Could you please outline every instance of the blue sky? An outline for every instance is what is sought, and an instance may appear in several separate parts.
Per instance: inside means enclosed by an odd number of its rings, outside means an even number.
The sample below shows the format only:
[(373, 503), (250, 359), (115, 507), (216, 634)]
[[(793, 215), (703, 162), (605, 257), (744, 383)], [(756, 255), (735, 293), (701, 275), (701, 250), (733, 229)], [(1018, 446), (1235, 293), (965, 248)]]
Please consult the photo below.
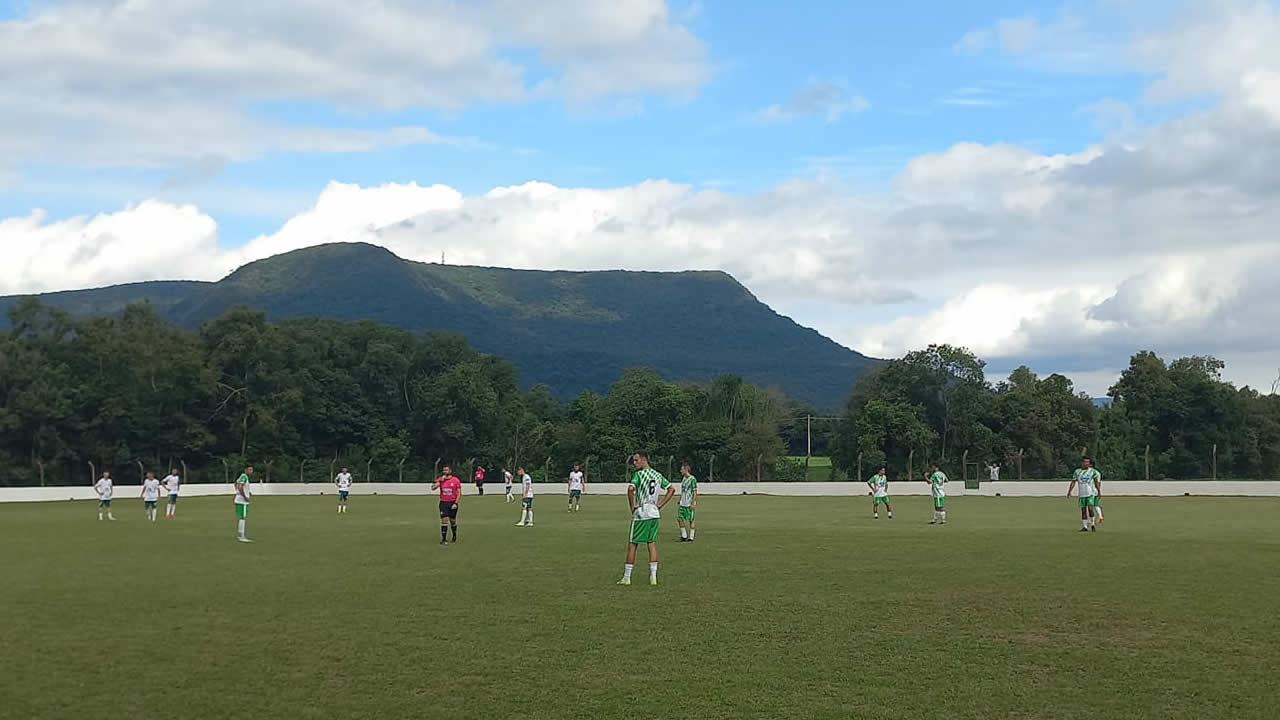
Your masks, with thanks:
[[(536, 267), (718, 268), (732, 272), (770, 304), (852, 347), (883, 356), (934, 340), (968, 341), (1001, 369), (1025, 360), (1043, 370), (1071, 370), (1097, 393), (1140, 342), (1173, 353), (1200, 351), (1234, 356), (1241, 381), (1262, 382), (1274, 349), (1254, 337), (1216, 338), (1212, 319), (1249, 299), (1249, 271), (1268, 249), (1262, 216), (1245, 228), (1230, 208), (1266, 206), (1273, 190), (1252, 178), (1211, 176), (1233, 157), (1250, 157), (1241, 137), (1269, 138), (1272, 82), (1280, 60), (1265, 41), (1280, 13), (1265, 0), (891, 3), (641, 0), (528, 3), (371, 3), (381, 14), (299, 0), (263, 6), (245, 2), (0, 2), (0, 75), (17, 78), (0, 96), (16, 113), (0, 125), (0, 245), (29, 248), (0, 280), (0, 292), (23, 292), (158, 277), (215, 275), (265, 253), (317, 242), (352, 239), (381, 242), (404, 256), (427, 259), (446, 249), (465, 260)], [(1222, 244), (1243, 289), (1186, 311), (1179, 299), (1196, 294), (1195, 257)], [(400, 219), (448, 216), (450, 230), (407, 236), (393, 228)], [(62, 257), (83, 257), (86, 247), (117, 260), (52, 274)], [(455, 230), (479, 217), (520, 227), (510, 234)], [(1161, 142), (1186, 149), (1187, 167), (1162, 167)], [(1094, 257), (1098, 267), (1073, 278), (1052, 271), (1080, 259)], [(1232, 197), (1199, 207), (1206, 188), (1224, 188)], [(1201, 37), (1215, 48), (1193, 63)], [(1163, 213), (1157, 201), (1194, 215)]]

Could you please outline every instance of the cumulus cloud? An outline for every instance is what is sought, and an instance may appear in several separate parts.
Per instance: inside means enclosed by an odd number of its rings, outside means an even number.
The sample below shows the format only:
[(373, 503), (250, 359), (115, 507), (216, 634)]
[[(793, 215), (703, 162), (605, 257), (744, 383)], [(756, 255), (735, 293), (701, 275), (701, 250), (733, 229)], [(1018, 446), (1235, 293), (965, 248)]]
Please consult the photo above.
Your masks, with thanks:
[[(253, 111), (264, 104), (298, 101), (319, 103), (341, 110), (379, 111), (416, 107), (459, 108), (475, 102), (520, 102), (539, 95), (584, 100), (646, 92), (686, 94), (703, 84), (709, 75), (703, 43), (669, 14), (665, 0), (559, 0), (537, 3), (485, 0), (465, 4), (444, 0), (379, 0), (339, 4), (308, 0), (70, 0), (32, 5), (26, 14), (0, 22), (0, 149), (4, 163), (49, 162), (135, 167), (217, 153), (235, 161), (273, 150), (342, 151), (449, 141), (420, 126), (378, 131), (307, 127), (281, 121)], [(525, 67), (507, 58), (515, 51), (533, 50), (538, 61)]]
[(770, 105), (752, 114), (751, 119), (759, 124), (781, 124), (808, 117), (822, 117), (827, 122), (836, 122), (844, 115), (865, 111), (870, 105), (869, 101), (860, 95), (852, 94), (840, 84), (825, 82), (814, 82), (805, 86), (784, 103)]

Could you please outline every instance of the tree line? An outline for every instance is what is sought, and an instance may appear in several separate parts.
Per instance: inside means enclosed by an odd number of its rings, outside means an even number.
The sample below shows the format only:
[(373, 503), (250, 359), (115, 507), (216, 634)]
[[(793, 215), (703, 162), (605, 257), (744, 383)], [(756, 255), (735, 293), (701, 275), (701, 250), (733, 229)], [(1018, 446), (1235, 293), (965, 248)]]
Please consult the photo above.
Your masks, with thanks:
[(1041, 378), (1023, 367), (995, 384), (986, 380), (983, 362), (965, 349), (939, 345), (890, 361), (860, 377), (837, 421), (813, 424), (804, 419), (821, 413), (727, 373), (707, 383), (672, 382), (643, 367), (624, 371), (605, 393), (586, 391), (563, 403), (544, 385), (521, 390), (515, 367), (503, 358), (476, 352), (459, 333), (415, 333), (375, 322), (306, 318), (270, 322), (262, 312), (238, 307), (190, 332), (167, 321), (146, 304), (133, 305), (114, 317), (73, 317), (30, 297), (10, 307), (10, 331), (0, 335), (0, 485), (89, 484), (89, 463), (124, 480), (141, 471), (184, 467), (191, 482), (223, 482), (229, 470), (249, 461), (270, 481), (328, 482), (333, 465), (349, 466), (362, 481), (426, 481), (443, 462), (458, 468), (524, 466), (538, 479), (559, 479), (573, 463), (583, 463), (594, 481), (620, 481), (630, 451), (647, 448), (660, 470), (688, 459), (700, 477), (719, 481), (804, 479), (804, 465), (787, 456), (830, 453), (839, 478), (866, 473), (885, 462), (901, 477), (909, 463), (938, 462), (953, 475), (965, 472), (960, 463), (1004, 462), (1008, 478), (1019, 457), (1025, 477), (1065, 477), (1084, 451), (1094, 455), (1109, 478), (1280, 477), (1280, 398), (1223, 382), (1221, 361), (1197, 356), (1166, 363), (1152, 353), (1137, 353), (1112, 390), (1110, 407), (1099, 408), (1060, 374)]
[(1223, 478), (1280, 479), (1280, 397), (1273, 390), (1265, 394), (1249, 387), (1238, 388), (1222, 379), (1223, 361), (1197, 355), (1167, 362), (1148, 350), (1135, 354), (1108, 393), (1109, 402), (1100, 407), (1087, 395), (1076, 391), (1070, 379), (1057, 373), (1041, 378), (1024, 366), (994, 384), (985, 377), (985, 363), (970, 351), (948, 345), (934, 345), (892, 361), (858, 378), (832, 442), (833, 463), (847, 471), (887, 463), (901, 473), (911, 463), (918, 468), (937, 461), (954, 476), (975, 473), (993, 461), (1002, 464), (1002, 478), (1067, 478), (1084, 453), (1091, 456), (1109, 479), (1176, 479)]

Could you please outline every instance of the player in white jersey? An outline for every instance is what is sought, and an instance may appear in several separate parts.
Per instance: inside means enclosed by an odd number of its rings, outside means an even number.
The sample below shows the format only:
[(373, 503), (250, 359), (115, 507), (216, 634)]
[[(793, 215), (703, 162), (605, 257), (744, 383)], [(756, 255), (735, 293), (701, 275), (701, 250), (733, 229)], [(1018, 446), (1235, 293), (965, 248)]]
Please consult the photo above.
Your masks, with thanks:
[(533, 527), (534, 523), (533, 505), (534, 491), (531, 476), (521, 467), (516, 470), (521, 475), (522, 489), (522, 502), (521, 500), (522, 512), (521, 519), (515, 526), (529, 527)]
[(168, 502), (166, 510), (166, 518), (176, 517), (176, 505), (178, 501), (180, 483), (180, 479), (176, 469), (171, 468), (170, 473), (163, 479), (163, 483), (168, 495)]
[(1097, 523), (1100, 524), (1103, 522), (1103, 512), (1101, 504), (1102, 492), (1102, 482), (1103, 476), (1102, 472), (1095, 467), (1096, 478), (1095, 483), (1095, 491), (1096, 503), (1093, 508), (1096, 518)]
[(511, 472), (504, 467), (502, 469), (502, 474), (504, 479), (506, 500), (507, 503), (513, 502), (513, 476)]
[(335, 483), (338, 493), (338, 500), (337, 513), (346, 513), (348, 498), (352, 483), (352, 477), (347, 468), (343, 467), (341, 471), (335, 478)]
[(110, 508), (113, 491), (113, 482), (108, 471), (103, 471), (102, 475), (95, 483), (94, 488), (99, 498), (99, 503), (98, 518), (102, 521), (105, 512), (108, 520), (115, 520)]
[(573, 470), (569, 475), (568, 482), (568, 511), (573, 512), (580, 511), (580, 501), (585, 482), (585, 475), (581, 470), (580, 465), (575, 464)]
[(161, 483), (159, 479), (155, 478), (154, 472), (148, 471), (145, 475), (140, 496), (144, 501), (144, 506), (145, 516), (153, 522), (156, 520), (157, 506), (161, 488)]
[(1091, 458), (1086, 457), (1081, 459), (1081, 467), (1075, 470), (1066, 496), (1070, 498), (1073, 491), (1078, 487), (1079, 504), (1082, 526), (1080, 532), (1089, 532), (1097, 530), (1097, 523), (1094, 511), (1097, 505), (1100, 486), (1100, 475), (1093, 467)]
[(878, 519), (878, 509), (881, 504), (885, 505), (888, 519), (893, 519), (893, 513), (888, 490), (889, 482), (887, 475), (887, 467), (883, 466), (878, 469), (877, 473), (869, 478), (867, 482), (870, 490), (873, 494), (873, 519)]

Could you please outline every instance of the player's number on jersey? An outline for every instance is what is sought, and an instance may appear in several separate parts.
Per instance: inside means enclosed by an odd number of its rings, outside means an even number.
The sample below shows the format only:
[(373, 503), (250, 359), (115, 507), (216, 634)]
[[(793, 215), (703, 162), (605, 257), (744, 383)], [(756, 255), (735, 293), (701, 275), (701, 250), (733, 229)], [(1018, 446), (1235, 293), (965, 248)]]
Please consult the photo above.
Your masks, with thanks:
[(657, 484), (656, 480), (650, 479), (648, 489), (648, 494), (651, 498), (656, 496), (657, 488)]

